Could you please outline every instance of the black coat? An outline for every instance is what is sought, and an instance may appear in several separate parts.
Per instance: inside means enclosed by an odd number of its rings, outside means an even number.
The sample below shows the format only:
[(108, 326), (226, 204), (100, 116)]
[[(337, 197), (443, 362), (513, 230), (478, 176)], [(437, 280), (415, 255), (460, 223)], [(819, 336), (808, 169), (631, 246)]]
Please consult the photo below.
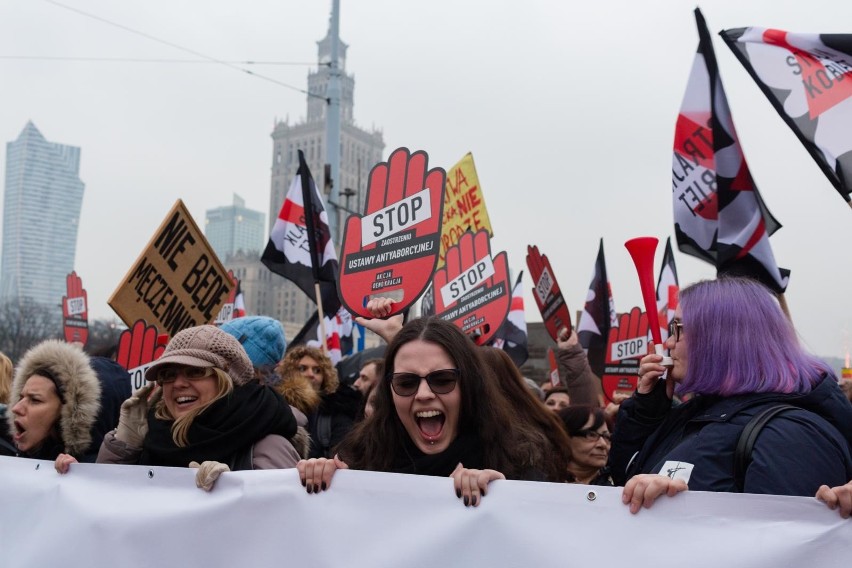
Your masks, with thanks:
[(776, 416), (764, 427), (754, 446), (751, 463), (744, 478), (744, 492), (786, 495), (813, 496), (821, 484), (832, 486), (843, 485), (852, 478), (852, 407), (834, 380), (828, 377), (806, 395), (754, 394), (729, 397), (699, 396), (674, 409), (666, 399), (662, 380), (655, 391), (646, 395), (637, 395), (622, 404), (614, 434), (609, 463), (616, 483), (621, 486), (633, 475), (641, 473), (658, 473), (686, 480), (691, 490), (722, 492), (737, 492), (734, 470), (734, 452), (740, 435), (748, 422), (763, 410), (780, 403), (789, 404), (800, 408)]
[(308, 429), (311, 439), (309, 458), (333, 457), (333, 450), (353, 428), (355, 418), (361, 404), (361, 396), (358, 391), (345, 385), (340, 385), (334, 393), (322, 395), (322, 399), (318, 408), (308, 416)]

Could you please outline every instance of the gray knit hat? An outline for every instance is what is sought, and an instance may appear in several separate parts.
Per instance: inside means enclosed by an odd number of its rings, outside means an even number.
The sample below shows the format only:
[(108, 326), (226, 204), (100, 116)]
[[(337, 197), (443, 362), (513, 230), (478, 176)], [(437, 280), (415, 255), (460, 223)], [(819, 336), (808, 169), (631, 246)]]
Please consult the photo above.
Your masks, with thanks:
[(204, 368), (215, 367), (226, 372), (237, 386), (250, 382), (254, 375), (252, 364), (242, 345), (231, 335), (212, 325), (204, 325), (186, 329), (177, 333), (169, 342), (160, 358), (146, 371), (146, 380), (155, 381), (164, 365), (175, 364)]

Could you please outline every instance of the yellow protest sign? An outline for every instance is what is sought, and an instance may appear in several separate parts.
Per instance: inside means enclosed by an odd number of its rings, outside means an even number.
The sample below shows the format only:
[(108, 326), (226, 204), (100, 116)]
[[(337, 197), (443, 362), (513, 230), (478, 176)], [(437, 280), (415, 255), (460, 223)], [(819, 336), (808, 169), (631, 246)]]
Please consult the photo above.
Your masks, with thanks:
[(208, 323), (214, 320), (234, 285), (225, 269), (181, 200), (178, 200), (172, 208), (132, 267), (107, 302), (128, 326), (141, 319), (172, 336), (182, 329)]
[(447, 178), (444, 202), (441, 242), (438, 262), (436, 269), (444, 266), (447, 250), (458, 243), (461, 235), (468, 231), (476, 232), (481, 229), (486, 229), (491, 237), (493, 232), (488, 215), (471, 153), (468, 153), (447, 172)]

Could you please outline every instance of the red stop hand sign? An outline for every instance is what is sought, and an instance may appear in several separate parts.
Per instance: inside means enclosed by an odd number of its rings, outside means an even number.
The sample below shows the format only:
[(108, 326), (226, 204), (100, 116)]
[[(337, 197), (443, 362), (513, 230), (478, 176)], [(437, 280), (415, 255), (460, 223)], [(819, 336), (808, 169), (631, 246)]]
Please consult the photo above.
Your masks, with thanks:
[(534, 284), (533, 295), (539, 309), (548, 332), (554, 340), (558, 342), (560, 331), (565, 330), (569, 336), (572, 329), (570, 312), (556, 280), (554, 272), (546, 255), (541, 255), (537, 246), (528, 246), (527, 263)]
[(479, 345), (487, 343), (502, 325), (508, 314), (511, 302), (511, 286), (509, 282), (507, 256), (505, 251), (491, 257), (489, 234), (487, 230), (483, 229), (475, 234), (468, 232), (462, 235), (457, 245), (449, 248), (446, 255), (446, 266), (435, 273), (433, 281), (436, 314), (444, 320), (451, 321)]
[(124, 330), (120, 336), (116, 357), (116, 361), (129, 371), (154, 361), (161, 355), (165, 348), (165, 344), (158, 340), (157, 328), (152, 325), (147, 325), (144, 320), (137, 320), (131, 329)]
[(62, 299), (64, 338), (68, 343), (77, 342), (85, 345), (88, 338), (88, 302), (87, 293), (83, 288), (81, 279), (74, 271), (66, 276), (66, 295)]
[(421, 150), (410, 154), (408, 148), (399, 148), (392, 153), (387, 162), (376, 165), (371, 172), (367, 190), (366, 208), (363, 216), (353, 215), (348, 218), (345, 226), (338, 289), (342, 302), (350, 312), (366, 317), (373, 317), (366, 309), (367, 300), (372, 296), (393, 298), (395, 302), (390, 315), (402, 312), (414, 303), (427, 287), (438, 260), (446, 175), (442, 168), (428, 169), (428, 155)]
[(638, 361), (648, 352), (649, 338), (649, 326), (647, 314), (641, 311), (639, 307), (635, 307), (628, 313), (619, 314), (619, 327), (610, 329), (605, 362), (605, 369), (602, 381), (604, 393), (608, 400), (612, 400), (615, 393), (631, 394), (635, 389), (638, 382)]

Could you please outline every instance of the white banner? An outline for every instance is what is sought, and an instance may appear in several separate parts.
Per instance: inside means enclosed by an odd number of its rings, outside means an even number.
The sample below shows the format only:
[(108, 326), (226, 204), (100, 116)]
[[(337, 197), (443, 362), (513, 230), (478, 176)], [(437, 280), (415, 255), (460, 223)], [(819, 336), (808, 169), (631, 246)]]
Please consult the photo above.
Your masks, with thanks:
[(845, 520), (812, 498), (804, 498), (688, 492), (672, 498), (662, 497), (651, 509), (632, 516), (621, 502), (621, 489), (576, 485), (504, 481), (493, 482), (481, 506), (466, 509), (454, 494), (451, 479), (339, 470), (329, 491), (309, 496), (301, 486), (295, 469), (224, 473), (210, 494), (195, 488), (193, 469), (79, 464), (61, 477), (50, 462), (0, 457), (0, 564), (5, 567), (106, 566), (219, 566), (388, 567), (618, 566), (660, 566), (777, 568), (781, 566), (847, 567), (852, 556), (852, 520)]

